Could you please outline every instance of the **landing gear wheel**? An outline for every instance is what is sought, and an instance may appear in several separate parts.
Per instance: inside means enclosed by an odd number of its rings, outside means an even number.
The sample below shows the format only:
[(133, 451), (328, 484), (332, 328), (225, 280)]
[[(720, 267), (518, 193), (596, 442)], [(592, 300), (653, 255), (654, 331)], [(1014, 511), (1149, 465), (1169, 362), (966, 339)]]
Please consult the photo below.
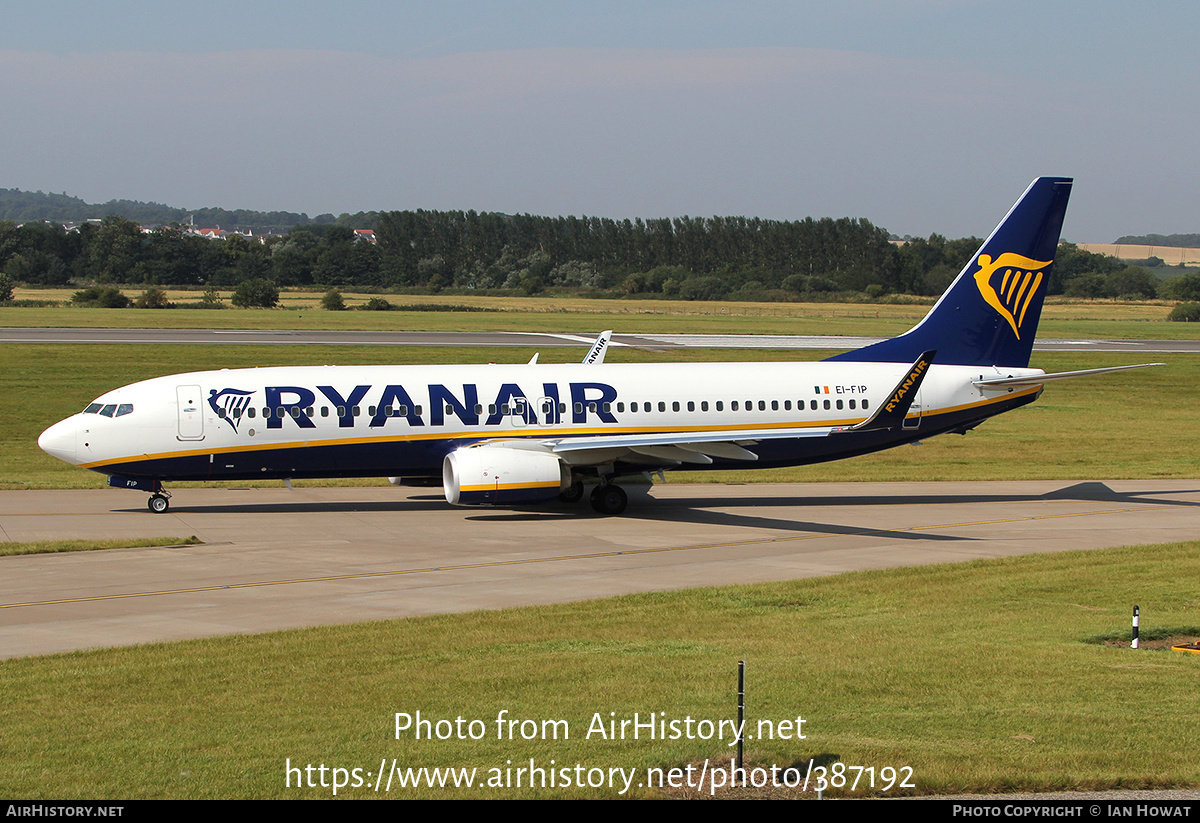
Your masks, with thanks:
[(148, 507), (152, 513), (165, 513), (169, 507), (169, 501), (167, 497), (159, 494), (155, 494), (148, 499)]
[(610, 484), (595, 487), (591, 495), (590, 502), (595, 511), (604, 515), (619, 515), (625, 510), (628, 501), (626, 493), (621, 487)]
[(582, 499), (584, 492), (584, 487), (582, 481), (574, 481), (573, 483), (561, 491), (559, 495), (559, 500), (564, 503), (575, 503)]

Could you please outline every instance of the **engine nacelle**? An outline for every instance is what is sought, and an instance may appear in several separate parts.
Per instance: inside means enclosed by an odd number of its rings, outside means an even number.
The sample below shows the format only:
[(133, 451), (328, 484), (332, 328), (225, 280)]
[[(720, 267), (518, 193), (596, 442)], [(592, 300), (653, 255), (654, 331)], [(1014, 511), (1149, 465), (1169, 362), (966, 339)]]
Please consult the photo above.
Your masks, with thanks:
[(447, 501), (453, 505), (511, 505), (544, 503), (557, 499), (559, 492), (570, 484), (570, 471), (557, 456), (544, 451), (501, 445), (460, 448), (447, 455), (443, 464), (443, 486)]

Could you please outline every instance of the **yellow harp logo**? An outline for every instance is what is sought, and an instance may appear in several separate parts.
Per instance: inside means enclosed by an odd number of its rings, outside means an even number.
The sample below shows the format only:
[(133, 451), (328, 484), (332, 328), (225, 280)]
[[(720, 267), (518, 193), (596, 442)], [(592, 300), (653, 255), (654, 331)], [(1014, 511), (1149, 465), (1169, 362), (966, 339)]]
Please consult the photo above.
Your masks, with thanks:
[[(1054, 261), (1038, 261), (1013, 253), (1006, 252), (1000, 255), (993, 261), (990, 255), (980, 254), (977, 260), (980, 267), (974, 276), (982, 298), (1008, 322), (1019, 341), (1020, 337), (1019, 331), (1029, 307), (1043, 280), (1043, 270)], [(995, 274), (1000, 274), (999, 283), (994, 282)]]

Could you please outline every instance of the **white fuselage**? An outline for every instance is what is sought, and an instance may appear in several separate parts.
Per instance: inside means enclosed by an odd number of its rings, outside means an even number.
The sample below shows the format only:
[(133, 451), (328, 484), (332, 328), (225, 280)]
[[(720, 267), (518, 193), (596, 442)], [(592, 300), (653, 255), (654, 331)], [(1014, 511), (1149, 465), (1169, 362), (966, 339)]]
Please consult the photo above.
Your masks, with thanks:
[[(988, 378), (1042, 374), (1041, 370), (932, 365), (902, 426), (890, 432), (791, 440), (785, 431), (850, 427), (868, 418), (895, 386), (908, 363), (807, 362), (794, 363), (285, 367), (197, 372), (147, 380), (107, 392), (82, 412), (49, 428), (38, 441), (43, 449), (68, 462), (103, 473), (174, 479), (369, 476), (437, 477), (448, 452), (481, 441), (522, 439), (541, 443), (588, 437), (704, 434), (710, 439), (722, 433), (754, 450), (760, 467), (817, 462), (872, 451), (974, 423), (1037, 397), (1041, 387), (978, 388), (973, 381)], [(610, 451), (593, 461), (654, 467), (657, 461), (645, 454), (630, 462)], [(567, 461), (585, 466), (587, 454), (573, 454)]]

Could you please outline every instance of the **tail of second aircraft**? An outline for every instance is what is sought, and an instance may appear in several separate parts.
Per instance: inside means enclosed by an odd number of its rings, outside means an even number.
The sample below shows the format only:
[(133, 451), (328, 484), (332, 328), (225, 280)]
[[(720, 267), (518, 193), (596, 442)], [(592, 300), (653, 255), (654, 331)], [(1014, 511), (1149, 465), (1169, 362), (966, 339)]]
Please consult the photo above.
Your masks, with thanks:
[(1043, 177), (1035, 179), (920, 324), (900, 336), (828, 359), (873, 362), (913, 362), (922, 352), (937, 348), (939, 364), (1027, 367), (1071, 189), (1072, 178)]

